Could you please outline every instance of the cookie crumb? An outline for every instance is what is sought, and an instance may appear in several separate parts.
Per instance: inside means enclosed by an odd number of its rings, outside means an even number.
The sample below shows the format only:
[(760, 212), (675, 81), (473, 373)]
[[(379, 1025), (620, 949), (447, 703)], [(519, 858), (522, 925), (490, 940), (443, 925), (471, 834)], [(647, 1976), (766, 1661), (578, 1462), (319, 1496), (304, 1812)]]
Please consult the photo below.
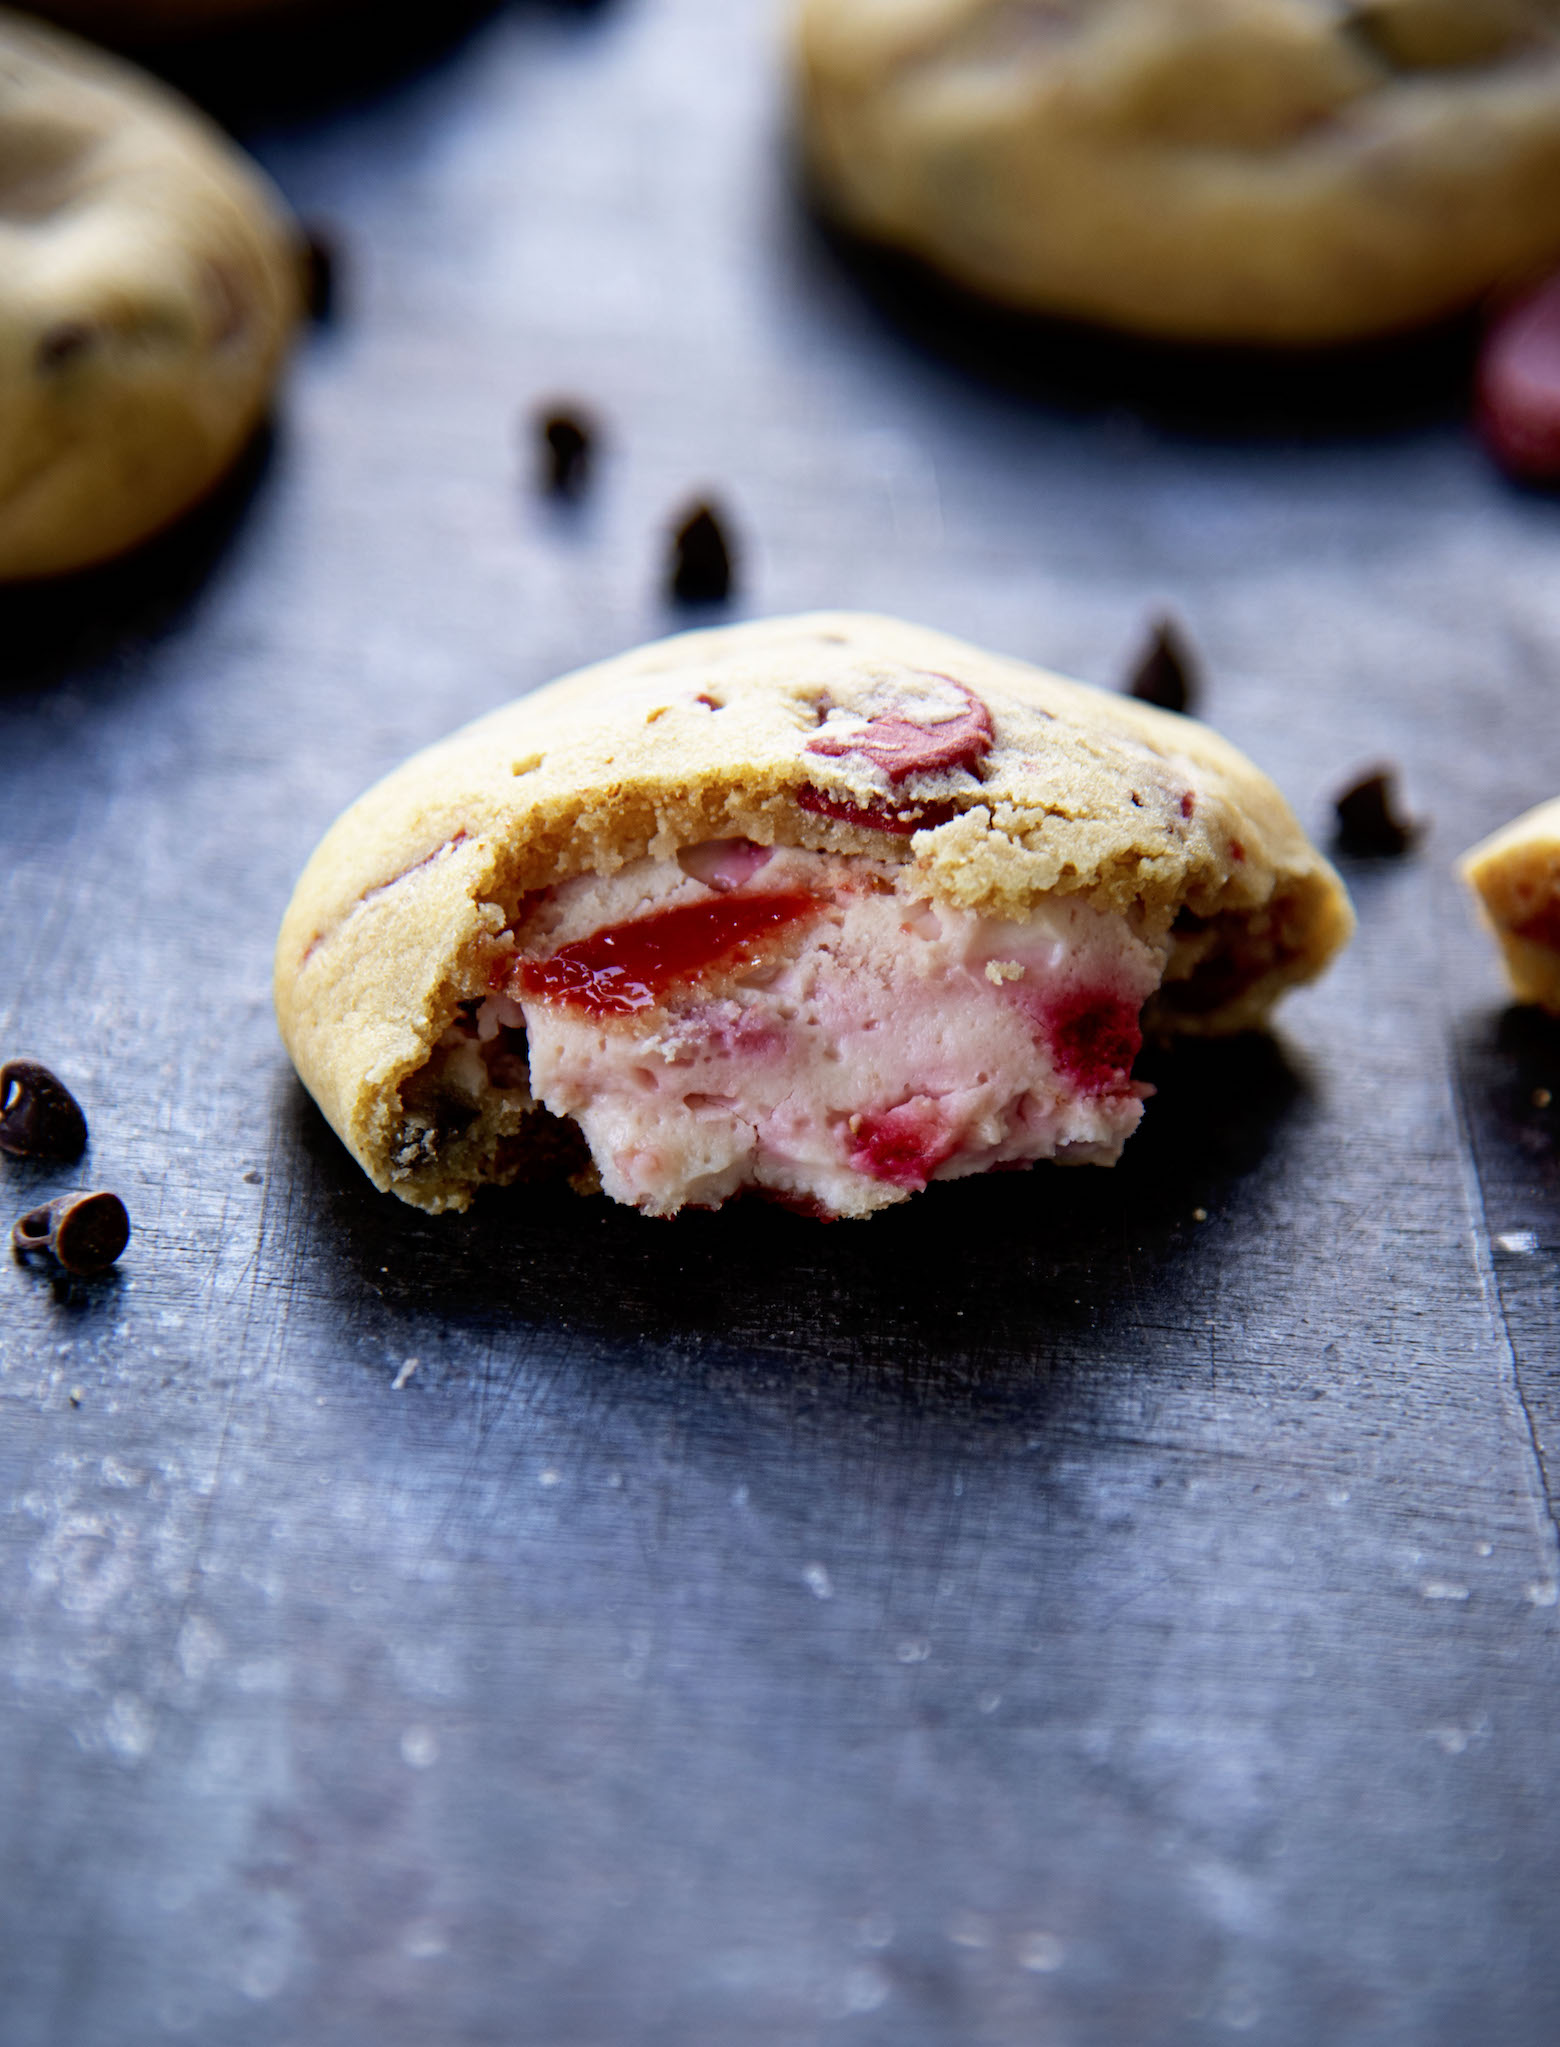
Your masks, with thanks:
[(1195, 1207), (1192, 1213), (1192, 1218), (1195, 1222), (1200, 1224), (1206, 1222), (1208, 1218), (1208, 1213), (1204, 1207)]
[(731, 594), (734, 578), (731, 548), (719, 516), (707, 502), (694, 505), (677, 525), (674, 535), (670, 595), (679, 604), (714, 604), (726, 601)]
[(1551, 1105), (1553, 1098), (1551, 1091), (1545, 1087), (1538, 1087), (1533, 1090), (1530, 1098), (1533, 1108), (1544, 1109)]
[(997, 986), (1020, 979), (1024, 976), (1025, 968), (1021, 962), (992, 960), (987, 962), (984, 970), (987, 980)]
[(1343, 852), (1362, 857), (1398, 857), (1410, 850), (1421, 834), (1422, 824), (1403, 818), (1398, 811), (1395, 771), (1387, 765), (1366, 772), (1336, 797), (1337, 845)]
[(409, 1357), (401, 1364), (392, 1383), (391, 1390), (399, 1392), (404, 1389), (420, 1365), (420, 1357)]
[(74, 1408), (79, 1408), (84, 1400), (84, 1389), (80, 1387), (75, 1387), (70, 1390), (68, 1397), (69, 1404)]
[(1201, 692), (1200, 665), (1180, 625), (1166, 612), (1154, 621), (1147, 640), (1127, 679), (1126, 690), (1135, 699), (1174, 713), (1190, 714)]
[(558, 406), (544, 409), (539, 418), (543, 452), (543, 487), (550, 495), (572, 498), (582, 495), (588, 483), (595, 442), (597, 437), (593, 423), (579, 408)]

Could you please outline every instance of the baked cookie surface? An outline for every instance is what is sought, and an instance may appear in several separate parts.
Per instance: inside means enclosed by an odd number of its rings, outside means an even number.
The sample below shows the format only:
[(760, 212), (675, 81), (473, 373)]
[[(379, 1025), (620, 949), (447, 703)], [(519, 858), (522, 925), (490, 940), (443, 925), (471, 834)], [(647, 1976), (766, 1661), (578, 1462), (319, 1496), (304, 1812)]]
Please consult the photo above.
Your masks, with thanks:
[(1129, 1073), (1142, 1030), (1227, 1033), (1260, 1023), (1283, 990), (1317, 974), (1353, 929), (1346, 893), (1264, 775), (1207, 727), (889, 619), (823, 614), (678, 636), (591, 668), (517, 700), (414, 758), (353, 805), (326, 835), (301, 878), (279, 935), (274, 989), (282, 1034), (305, 1085), (375, 1183), (427, 1208), (464, 1207), (478, 1184), (515, 1177), (555, 1116), (580, 1123), (609, 1192), (657, 1213), (755, 1185), (821, 1214), (865, 1214), (932, 1178), (1052, 1157), (1111, 1161), (1141, 1110)]
[(187, 104), (128, 65), (0, 9), (0, 581), (48, 576), (92, 565), (131, 548), (194, 505), (226, 472), (264, 413), (301, 308), (298, 247), (283, 207), (259, 171)]
[(1460, 869), (1499, 945), (1516, 1001), (1535, 1004), (1560, 1015), (1560, 797), (1535, 807), (1472, 848), (1460, 861)]
[(980, 293), (1030, 311), (1075, 316), (1165, 338), (1280, 345), (1353, 341), (1449, 316), (1500, 283), (1560, 258), (1560, 7), (1555, 0), (802, 0), (798, 34), (802, 133), (812, 176), (824, 203), (855, 233), (908, 250)]

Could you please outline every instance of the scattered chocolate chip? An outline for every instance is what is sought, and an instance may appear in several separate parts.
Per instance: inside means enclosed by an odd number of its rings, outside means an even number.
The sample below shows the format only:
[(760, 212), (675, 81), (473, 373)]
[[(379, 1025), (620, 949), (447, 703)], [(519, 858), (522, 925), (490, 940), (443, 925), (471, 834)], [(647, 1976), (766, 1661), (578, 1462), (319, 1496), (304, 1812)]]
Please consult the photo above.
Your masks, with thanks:
[(595, 433), (592, 423), (575, 408), (559, 408), (546, 411), (540, 419), (543, 448), (543, 484), (548, 493), (562, 497), (579, 497), (588, 485)]
[(727, 600), (734, 580), (731, 550), (718, 515), (708, 504), (700, 503), (692, 508), (677, 527), (674, 538), (674, 555), (670, 589), (673, 600), (683, 604), (714, 604)]
[(20, 1217), (12, 1228), (13, 1249), (18, 1259), (34, 1253), (48, 1253), (66, 1273), (90, 1277), (108, 1270), (120, 1256), (131, 1236), (128, 1214), (119, 1197), (107, 1191), (63, 1196)]
[(45, 330), (35, 347), (34, 364), (39, 374), (53, 374), (62, 370), (91, 348), (97, 337), (97, 330), (89, 323), (78, 321), (60, 321)]
[(1419, 837), (1421, 826), (1398, 815), (1394, 772), (1389, 766), (1370, 771), (1346, 788), (1335, 800), (1337, 820), (1337, 844), (1342, 852), (1364, 857), (1397, 857), (1408, 851)]
[(35, 1061), (13, 1060), (0, 1067), (0, 1149), (14, 1157), (70, 1161), (80, 1156), (88, 1140), (87, 1122), (77, 1101), (51, 1071)]
[(1200, 665), (1177, 621), (1164, 614), (1155, 621), (1147, 641), (1125, 684), (1132, 697), (1167, 711), (1190, 714), (1200, 692)]
[(337, 309), (338, 248), (334, 235), (318, 222), (303, 222), (303, 244), (301, 252), (302, 288), (305, 308), (310, 319), (318, 324), (328, 324), (334, 319)]

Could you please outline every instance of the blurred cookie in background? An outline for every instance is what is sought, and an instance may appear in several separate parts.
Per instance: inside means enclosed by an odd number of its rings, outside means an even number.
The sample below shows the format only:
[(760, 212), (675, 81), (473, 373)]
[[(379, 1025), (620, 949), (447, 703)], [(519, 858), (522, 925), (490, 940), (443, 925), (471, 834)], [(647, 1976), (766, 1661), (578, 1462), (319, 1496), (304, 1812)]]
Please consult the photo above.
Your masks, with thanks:
[(1560, 5), (1552, 0), (965, 0), (802, 0), (798, 38), (802, 138), (810, 177), (825, 211), (858, 236), (909, 252), (975, 292), (1027, 311), (1079, 318), (1158, 338), (1285, 347), (1362, 341), (1451, 317), (1500, 284), (1560, 261)]
[(132, 45), (250, 24), (268, 16), (294, 20), (317, 8), (317, 0), (41, 0), (33, 11), (77, 32), (109, 43)]
[(52, 576), (98, 563), (131, 549), (202, 499), (230, 467), (263, 418), (302, 308), (302, 242), (281, 201), (257, 168), (187, 103), (130, 66), (0, 8), (0, 582)]

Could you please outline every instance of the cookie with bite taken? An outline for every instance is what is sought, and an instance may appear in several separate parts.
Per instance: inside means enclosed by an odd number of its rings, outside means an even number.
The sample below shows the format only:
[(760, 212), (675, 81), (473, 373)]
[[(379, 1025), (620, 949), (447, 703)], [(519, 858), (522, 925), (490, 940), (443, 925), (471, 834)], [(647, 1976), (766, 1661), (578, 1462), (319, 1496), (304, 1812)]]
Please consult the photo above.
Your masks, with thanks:
[(283, 1037), (306, 1087), (374, 1183), (427, 1210), (464, 1208), (482, 1185), (512, 1181), (574, 1125), (611, 1197), (659, 1216), (753, 1191), (820, 1217), (865, 1217), (937, 1181), (1039, 1162), (1113, 1164), (1144, 1110), (1133, 1066), (1144, 1032), (1233, 1032), (1262, 1023), (1283, 991), (1318, 974), (1353, 929), (1345, 890), (1263, 774), (1205, 726), (887, 618), (824, 614), (681, 635), (586, 670), (512, 703), (419, 755), (368, 792), (331, 828), (301, 877), (278, 939), (274, 988)]
[(51, 576), (96, 564), (136, 546), (193, 506), (226, 472), (263, 417), (301, 311), (300, 238), (265, 178), (192, 107), (126, 64), (0, 8), (0, 582)]
[(1282, 347), (1359, 341), (1453, 315), (1499, 285), (1560, 261), (1560, 7), (1555, 0), (801, 0), (797, 41), (801, 135), (811, 176), (825, 207), (856, 234), (909, 252), (976, 292), (1027, 311), (1072, 316), (1160, 338)]

